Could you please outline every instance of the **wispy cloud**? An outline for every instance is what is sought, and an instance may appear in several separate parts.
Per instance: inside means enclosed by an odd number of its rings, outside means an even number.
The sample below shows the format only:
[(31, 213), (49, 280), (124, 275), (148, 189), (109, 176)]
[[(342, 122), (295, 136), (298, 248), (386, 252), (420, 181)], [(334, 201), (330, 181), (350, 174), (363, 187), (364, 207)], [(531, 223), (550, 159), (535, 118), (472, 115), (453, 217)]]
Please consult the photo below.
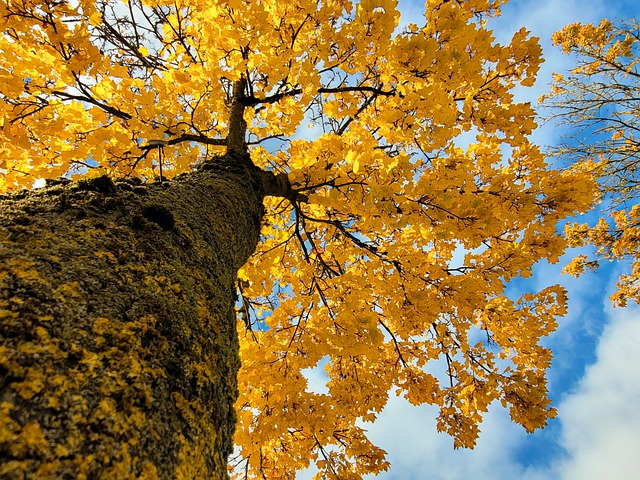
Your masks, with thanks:
[(640, 309), (631, 307), (623, 310), (608, 309), (609, 323), (602, 335), (597, 350), (597, 361), (590, 366), (575, 392), (570, 393), (560, 405), (559, 409), (562, 425), (561, 443), (570, 457), (559, 465), (558, 477), (563, 480), (636, 479), (640, 468), (640, 456), (638, 452), (640, 445), (640, 364)]

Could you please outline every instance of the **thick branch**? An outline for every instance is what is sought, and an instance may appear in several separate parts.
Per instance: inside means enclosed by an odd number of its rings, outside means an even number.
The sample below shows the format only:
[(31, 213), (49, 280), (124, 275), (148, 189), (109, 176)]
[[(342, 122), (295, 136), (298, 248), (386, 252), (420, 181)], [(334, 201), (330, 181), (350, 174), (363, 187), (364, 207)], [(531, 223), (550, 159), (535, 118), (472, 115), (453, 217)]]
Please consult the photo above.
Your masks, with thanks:
[(246, 152), (246, 146), (245, 139), (247, 128), (247, 124), (243, 117), (245, 105), (245, 97), (246, 78), (241, 78), (234, 83), (232, 100), (229, 121), (229, 127), (227, 139), (227, 147), (229, 153), (233, 153), (242, 154)]
[[(182, 134), (181, 136), (170, 139), (166, 141), (162, 141), (162, 146), (176, 145), (176, 144), (184, 142), (195, 142), (208, 145), (217, 146), (227, 146), (227, 139), (219, 138), (212, 138), (201, 135), (186, 134)], [(158, 142), (154, 142), (150, 141), (147, 145), (142, 146), (141, 149), (146, 150), (158, 147)]]
[(64, 100), (77, 100), (81, 102), (85, 102), (96, 106), (118, 118), (120, 118), (124, 120), (128, 120), (132, 119), (132, 115), (129, 114), (118, 109), (102, 103), (87, 95), (76, 95), (70, 94), (66, 92), (60, 91), (52, 91), (51, 93), (56, 96)]
[(265, 196), (272, 196), (285, 198), (293, 202), (308, 202), (308, 197), (298, 191), (293, 189), (286, 173), (275, 174), (270, 171), (265, 171), (256, 167), (257, 174), (260, 179), (263, 187)]
[[(347, 86), (343, 87), (336, 87), (334, 88), (322, 87), (317, 90), (317, 94), (345, 93), (350, 92), (366, 92), (384, 96), (395, 96), (396, 92), (395, 89), (385, 91), (379, 88), (367, 86)], [(303, 92), (301, 88), (297, 88), (276, 94), (263, 98), (258, 98), (254, 96), (246, 97), (242, 99), (243, 106), (251, 106), (261, 104), (272, 104), (277, 102), (286, 97), (299, 95)]]

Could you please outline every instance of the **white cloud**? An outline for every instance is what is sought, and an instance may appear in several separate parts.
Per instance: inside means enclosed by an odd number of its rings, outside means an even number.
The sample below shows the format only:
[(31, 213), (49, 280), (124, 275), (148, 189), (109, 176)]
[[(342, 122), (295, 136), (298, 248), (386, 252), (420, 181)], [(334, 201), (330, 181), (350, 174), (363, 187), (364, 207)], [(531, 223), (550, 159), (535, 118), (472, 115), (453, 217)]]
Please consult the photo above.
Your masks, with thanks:
[(391, 463), (391, 470), (381, 477), (385, 479), (402, 480), (436, 478), (440, 480), (451, 480), (463, 478), (485, 479), (516, 478), (524, 479), (522, 468), (513, 462), (504, 460), (511, 458), (515, 447), (519, 444), (525, 434), (521, 429), (510, 421), (505, 411), (499, 408), (492, 408), (483, 429), (481, 440), (475, 450), (453, 450), (452, 440), (448, 435), (436, 433), (436, 423), (437, 409), (430, 407), (413, 407), (402, 399), (393, 397), (374, 426), (369, 428), (371, 441), (388, 451), (388, 459)]
[(566, 480), (629, 479), (636, 478), (640, 469), (640, 408), (640, 353), (638, 349), (640, 342), (640, 309), (636, 308), (611, 311), (611, 319), (599, 342), (596, 363), (588, 368), (575, 393), (568, 396), (559, 407), (563, 428), (561, 443), (571, 457), (559, 466), (559, 478)]

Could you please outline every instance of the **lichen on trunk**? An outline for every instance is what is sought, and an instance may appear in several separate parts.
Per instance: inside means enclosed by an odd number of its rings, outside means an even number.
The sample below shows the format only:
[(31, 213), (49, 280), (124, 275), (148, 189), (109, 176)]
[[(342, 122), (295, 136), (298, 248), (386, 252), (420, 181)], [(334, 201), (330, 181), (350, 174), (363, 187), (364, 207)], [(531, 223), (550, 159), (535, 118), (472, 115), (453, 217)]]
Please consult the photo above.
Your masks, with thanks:
[(36, 191), (25, 191), (3, 196), (0, 209), (0, 477), (10, 479), (109, 478), (226, 478), (226, 459), (231, 452), (235, 417), (232, 406), (237, 396), (238, 349), (234, 308), (236, 272), (254, 250), (259, 237), (264, 189), (260, 178), (247, 162), (212, 162), (208, 169), (162, 183), (144, 184), (131, 180), (112, 181), (106, 177), (53, 185)]

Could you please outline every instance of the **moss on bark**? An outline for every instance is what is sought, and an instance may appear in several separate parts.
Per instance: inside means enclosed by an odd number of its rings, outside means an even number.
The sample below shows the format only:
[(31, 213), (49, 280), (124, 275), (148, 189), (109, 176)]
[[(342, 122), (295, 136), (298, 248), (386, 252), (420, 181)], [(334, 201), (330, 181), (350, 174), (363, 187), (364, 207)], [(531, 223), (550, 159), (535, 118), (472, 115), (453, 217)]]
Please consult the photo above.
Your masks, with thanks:
[(235, 419), (233, 404), (237, 395), (236, 373), (239, 366), (234, 304), (236, 272), (254, 250), (259, 237), (263, 190), (254, 171), (241, 162), (227, 161), (169, 182), (144, 185), (101, 178), (69, 183), (58, 182), (39, 190), (5, 195), (0, 202), (0, 478), (13, 479), (226, 478), (226, 460), (231, 451)]

